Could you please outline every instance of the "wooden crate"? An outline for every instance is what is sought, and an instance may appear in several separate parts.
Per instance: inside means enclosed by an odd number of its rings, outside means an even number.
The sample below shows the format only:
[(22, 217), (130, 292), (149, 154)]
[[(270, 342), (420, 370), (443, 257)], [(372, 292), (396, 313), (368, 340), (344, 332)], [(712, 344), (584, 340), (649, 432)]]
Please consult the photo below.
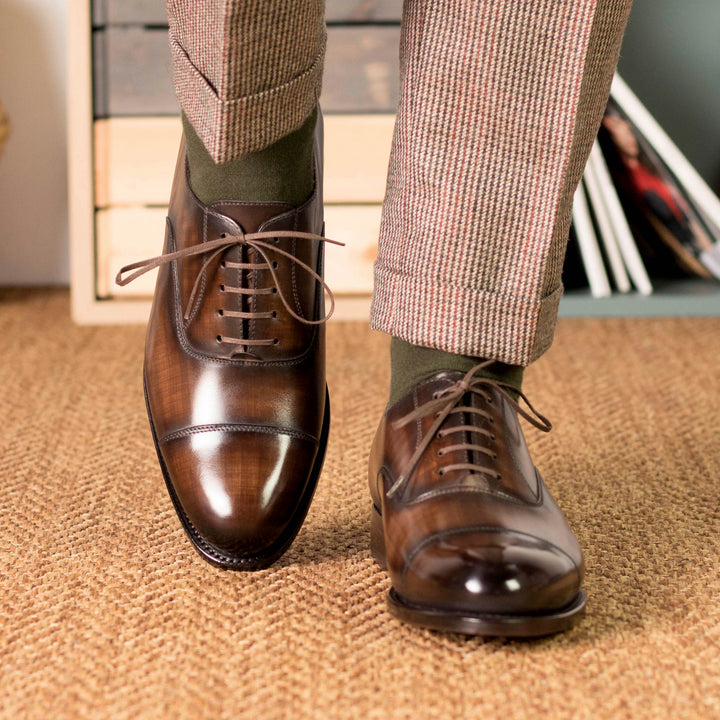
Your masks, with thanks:
[[(86, 323), (145, 321), (154, 284), (153, 272), (124, 289), (113, 284), (116, 271), (124, 264), (161, 253), (166, 208), (181, 130), (172, 84), (163, 0), (98, 0), (94, 3), (80, 1), (69, 4), (69, 144), (72, 308), (75, 321)], [(325, 184), (327, 236), (347, 243), (347, 248), (326, 248), (327, 278), (338, 298), (338, 317), (368, 317), (372, 276), (398, 88), (398, 48), (401, 1), (327, 0), (328, 53), (321, 105), (325, 113)]]

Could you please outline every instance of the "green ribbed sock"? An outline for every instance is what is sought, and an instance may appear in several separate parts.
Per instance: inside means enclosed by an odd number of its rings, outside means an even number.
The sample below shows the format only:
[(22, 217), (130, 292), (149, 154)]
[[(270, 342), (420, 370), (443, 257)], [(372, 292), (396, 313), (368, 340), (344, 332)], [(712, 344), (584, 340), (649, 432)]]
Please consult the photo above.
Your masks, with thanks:
[(223, 164), (216, 164), (184, 114), (182, 120), (190, 172), (190, 184), (193, 191), (204, 205), (224, 200), (232, 200), (266, 202), (277, 201), (297, 206), (309, 197), (314, 187), (313, 147), (315, 127), (318, 113), (317, 108), (301, 127), (262, 150)]
[[(413, 345), (392, 336), (390, 348), (391, 354), (391, 384), (389, 405), (393, 404), (418, 384), (433, 375), (444, 370), (454, 370), (466, 372), (483, 361), (483, 359), (449, 353), (434, 349)], [(520, 366), (508, 365), (500, 362), (496, 362), (482, 370), (476, 374), (511, 384), (520, 391), (524, 369)]]

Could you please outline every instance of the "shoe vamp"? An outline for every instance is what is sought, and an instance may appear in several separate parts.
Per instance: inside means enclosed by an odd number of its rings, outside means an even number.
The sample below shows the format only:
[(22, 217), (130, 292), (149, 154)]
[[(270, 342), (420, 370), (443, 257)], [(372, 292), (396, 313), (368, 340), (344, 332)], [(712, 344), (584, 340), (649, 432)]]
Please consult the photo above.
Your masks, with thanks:
[[(483, 395), (466, 397), (465, 401), (472, 412), (453, 412), (447, 419), (424, 454), (410, 480), (406, 497), (418, 499), (438, 493), (449, 494), (456, 492), (483, 492), (513, 501), (531, 504), (538, 503), (539, 483), (537, 473), (529, 453), (525, 439), (513, 408), (498, 391), (492, 390), (489, 404)], [(415, 432), (418, 440), (431, 430), (433, 416), (423, 419), (420, 429), (410, 428), (409, 432)]]
[(451, 537), (453, 533), (464, 533), (475, 530), (483, 530), (515, 534), (562, 548), (570, 548), (570, 554), (578, 565), (582, 562), (577, 542), (559, 509), (544, 487), (542, 494), (543, 503), (534, 505), (510, 501), (482, 492), (468, 491), (462, 494), (455, 492), (443, 493), (404, 505), (389, 500), (385, 502), (386, 510), (392, 517), (392, 539), (388, 560), (393, 567), (401, 567), (409, 550), (419, 547), (435, 538)]
[[(325, 396), (323, 349), (324, 333), (322, 328), (316, 328), (316, 339), (304, 354), (292, 360), (274, 363), (231, 360), (204, 356), (193, 349), (184, 337), (170, 303), (162, 301), (161, 293), (156, 293), (156, 301), (151, 316), (146, 347), (145, 370), (149, 404), (158, 437), (190, 427), (225, 424), (254, 424), (298, 430), (314, 437), (319, 437)], [(162, 267), (157, 289), (168, 285), (168, 273)]]

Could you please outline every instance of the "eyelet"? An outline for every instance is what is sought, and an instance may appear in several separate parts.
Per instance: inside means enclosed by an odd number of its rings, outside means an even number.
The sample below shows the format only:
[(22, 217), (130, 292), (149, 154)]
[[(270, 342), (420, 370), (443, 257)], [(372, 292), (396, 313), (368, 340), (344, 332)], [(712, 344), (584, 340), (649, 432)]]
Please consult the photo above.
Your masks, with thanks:
[(276, 311), (272, 311), (272, 319), (277, 318), (277, 313)]
[(443, 476), (444, 474), (444, 468), (439, 468), (437, 472), (438, 472), (438, 476)]
[(221, 335), (217, 335), (216, 338), (216, 340), (218, 343), (222, 343), (222, 337)]
[(225, 292), (225, 288), (224, 284), (221, 284), (219, 287), (220, 292)]
[(275, 287), (273, 287), (272, 290), (272, 294), (277, 294), (278, 292), (277, 288)]
[(279, 344), (279, 340), (278, 338), (274, 338), (273, 343), (274, 345), (278, 345)]
[(222, 260), (220, 263), (221, 268), (226, 268), (226, 261)]
[(227, 233), (222, 233), (220, 236), (221, 239), (225, 239), (227, 237)]
[(218, 309), (217, 313), (221, 318), (224, 314), (224, 310), (222, 309)]
[(435, 401), (436, 400), (439, 398), (439, 394), (437, 391), (433, 393), (432, 397)]
[(493, 460), (497, 460), (498, 458), (498, 456), (496, 452), (495, 454), (493, 454), (492, 458)]
[(442, 457), (445, 454), (443, 450), (438, 450), (436, 454), (437, 454), (438, 457)]
[(273, 269), (277, 269), (279, 266), (277, 261), (273, 261), (272, 265)]
[(491, 434), (491, 439), (492, 441), (496, 441), (496, 437), (495, 434)]

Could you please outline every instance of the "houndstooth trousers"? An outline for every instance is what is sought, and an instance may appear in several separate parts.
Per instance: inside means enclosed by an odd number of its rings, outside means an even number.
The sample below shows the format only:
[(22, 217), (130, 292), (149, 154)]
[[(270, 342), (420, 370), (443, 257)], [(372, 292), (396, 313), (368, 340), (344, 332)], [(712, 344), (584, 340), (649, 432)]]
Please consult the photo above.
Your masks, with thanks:
[[(570, 223), (571, 204), (602, 116), (632, 0), (404, 0), (400, 50), (401, 94), (392, 145), (380, 233), (371, 319), (372, 327), (414, 344), (526, 366), (551, 345), (562, 291), (561, 274)], [(266, 146), (300, 126), (319, 102), (325, 49), (324, 0), (167, 0), (176, 89), (180, 105), (216, 162), (225, 162)]]

